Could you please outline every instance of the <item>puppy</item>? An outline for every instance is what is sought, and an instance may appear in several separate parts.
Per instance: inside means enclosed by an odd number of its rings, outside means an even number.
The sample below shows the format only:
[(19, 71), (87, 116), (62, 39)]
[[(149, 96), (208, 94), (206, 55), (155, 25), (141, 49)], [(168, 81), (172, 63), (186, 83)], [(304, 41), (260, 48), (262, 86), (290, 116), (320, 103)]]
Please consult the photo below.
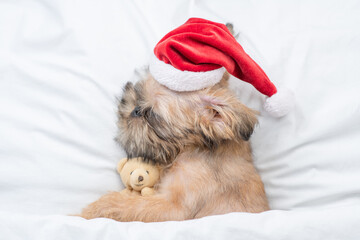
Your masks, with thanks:
[(269, 209), (262, 182), (252, 163), (251, 147), (248, 141), (257, 122), (256, 114), (240, 102), (229, 89), (227, 80), (229, 76), (226, 72), (220, 83), (202, 90), (191, 92), (175, 92), (161, 85), (149, 74), (134, 85), (130, 83), (126, 84), (122, 98), (119, 103), (118, 114), (118, 141), (127, 152), (128, 158), (139, 157), (162, 164), (165, 168), (158, 184), (154, 195), (146, 197), (125, 195), (118, 192), (111, 192), (83, 209), (81, 216), (87, 219), (102, 217), (109, 218), (120, 221), (137, 221), (150, 222), (193, 219), (211, 215), (223, 214), (233, 212), (261, 212)]

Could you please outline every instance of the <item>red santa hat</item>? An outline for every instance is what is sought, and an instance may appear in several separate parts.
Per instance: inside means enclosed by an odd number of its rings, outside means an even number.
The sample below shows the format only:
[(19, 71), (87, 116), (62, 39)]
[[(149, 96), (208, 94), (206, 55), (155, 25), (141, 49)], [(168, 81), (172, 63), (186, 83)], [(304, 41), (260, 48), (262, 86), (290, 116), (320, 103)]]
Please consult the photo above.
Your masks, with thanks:
[(279, 91), (255, 61), (249, 57), (224, 24), (214, 22), (198, 18), (190, 18), (186, 23), (175, 29), (164, 36), (155, 47), (154, 52), (154, 56), (149, 66), (150, 72), (159, 83), (175, 91), (193, 91), (212, 86), (220, 81), (226, 69), (229, 73), (235, 77), (251, 84), (261, 93), (267, 96), (264, 107), (266, 111), (275, 117), (280, 117), (286, 115), (291, 109), (294, 103), (292, 93), (288, 90)]

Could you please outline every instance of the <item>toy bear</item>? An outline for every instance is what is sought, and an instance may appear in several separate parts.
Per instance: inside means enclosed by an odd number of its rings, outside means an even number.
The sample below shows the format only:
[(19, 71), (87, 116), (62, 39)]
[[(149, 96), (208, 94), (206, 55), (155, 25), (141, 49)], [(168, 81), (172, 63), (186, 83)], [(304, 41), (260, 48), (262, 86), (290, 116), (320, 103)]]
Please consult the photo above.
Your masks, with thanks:
[(117, 170), (121, 177), (122, 181), (126, 188), (121, 192), (128, 194), (137, 194), (141, 193), (142, 196), (148, 196), (154, 194), (154, 190), (153, 186), (156, 184), (160, 177), (160, 173), (161, 169), (159, 165), (151, 163), (152, 162), (147, 163), (142, 160), (142, 158), (133, 158), (129, 159), (125, 158), (119, 161), (117, 166)]

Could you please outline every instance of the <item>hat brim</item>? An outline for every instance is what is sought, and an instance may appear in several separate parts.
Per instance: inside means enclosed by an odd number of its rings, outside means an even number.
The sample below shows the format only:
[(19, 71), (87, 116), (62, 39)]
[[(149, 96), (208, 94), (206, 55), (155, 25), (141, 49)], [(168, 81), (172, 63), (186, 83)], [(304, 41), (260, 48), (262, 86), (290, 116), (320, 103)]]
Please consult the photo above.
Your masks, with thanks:
[(174, 67), (170, 64), (167, 64), (160, 60), (154, 55), (153, 55), (150, 61), (149, 70), (153, 77), (161, 84), (167, 87), (172, 90), (181, 92), (188, 91), (193, 91), (200, 90), (205, 88), (210, 87), (221, 81), (222, 78), (225, 72), (225, 68), (223, 67), (213, 70), (204, 72), (200, 72), (182, 71)]

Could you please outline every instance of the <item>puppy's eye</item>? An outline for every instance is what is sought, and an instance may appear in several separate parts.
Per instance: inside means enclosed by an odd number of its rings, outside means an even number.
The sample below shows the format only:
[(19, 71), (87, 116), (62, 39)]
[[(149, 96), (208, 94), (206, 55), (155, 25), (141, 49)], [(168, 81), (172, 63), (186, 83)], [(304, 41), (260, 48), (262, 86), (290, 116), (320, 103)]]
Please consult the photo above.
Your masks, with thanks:
[(133, 171), (131, 171), (130, 175), (132, 175)]
[(139, 106), (137, 106), (137, 108), (136, 106), (132, 112), (131, 111), (131, 116), (134, 117), (141, 117), (142, 115), (141, 114), (141, 110)]
[(149, 174), (149, 171), (146, 170), (146, 173)]

